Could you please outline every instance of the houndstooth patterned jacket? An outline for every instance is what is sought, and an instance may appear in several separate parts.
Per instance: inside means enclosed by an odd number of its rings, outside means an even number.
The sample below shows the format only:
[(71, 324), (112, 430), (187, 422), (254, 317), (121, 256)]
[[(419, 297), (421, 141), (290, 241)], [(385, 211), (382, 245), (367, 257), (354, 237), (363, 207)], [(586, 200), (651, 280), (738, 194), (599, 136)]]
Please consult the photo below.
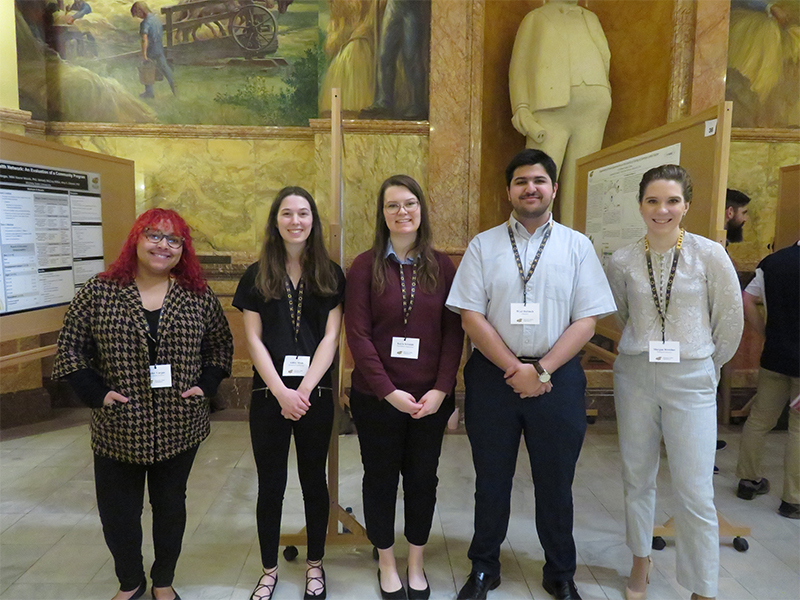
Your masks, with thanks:
[(175, 284), (165, 298), (159, 322), (158, 364), (171, 364), (173, 387), (151, 389), (147, 340), (148, 326), (137, 287), (133, 283), (124, 286), (94, 277), (77, 293), (66, 314), (53, 369), (53, 378), (63, 377), (80, 369), (91, 368), (100, 374), (108, 387), (128, 398), (129, 402), (93, 409), (91, 427), (92, 449), (96, 454), (124, 462), (148, 464), (168, 459), (200, 443), (210, 432), (208, 399), (201, 397), (182, 398), (180, 394), (196, 384), (203, 368), (213, 364), (230, 375), (233, 349), (231, 332), (218, 300), (210, 289), (200, 296)]

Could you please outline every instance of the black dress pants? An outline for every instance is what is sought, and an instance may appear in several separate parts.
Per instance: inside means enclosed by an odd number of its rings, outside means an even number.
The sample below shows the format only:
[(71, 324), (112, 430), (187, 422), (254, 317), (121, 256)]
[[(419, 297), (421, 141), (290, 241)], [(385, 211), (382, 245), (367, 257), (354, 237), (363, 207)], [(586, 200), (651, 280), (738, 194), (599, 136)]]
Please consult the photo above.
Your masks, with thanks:
[(94, 454), (94, 467), (97, 502), (105, 539), (115, 563), (115, 569), (122, 591), (135, 590), (144, 578), (141, 517), (146, 479), (153, 516), (152, 533), (155, 557), (150, 574), (154, 587), (172, 586), (176, 564), (180, 554), (186, 522), (186, 486), (198, 445), (167, 460), (145, 465), (122, 462)]
[(417, 420), (398, 410), (386, 401), (353, 389), (350, 395), (350, 405), (358, 434), (364, 471), (363, 486), (363, 500), (367, 533), (374, 546), (382, 550), (393, 546), (395, 534), (395, 515), (399, 477), (402, 472), (405, 510), (405, 536), (409, 543), (420, 546), (427, 544), (435, 508), (438, 482), (437, 472), (444, 432), (448, 420), (454, 409), (454, 398), (452, 394), (447, 396), (436, 413)]
[(585, 396), (586, 379), (578, 358), (574, 358), (552, 374), (553, 391), (539, 397), (522, 399), (505, 381), (504, 373), (478, 351), (474, 351), (464, 370), (466, 388), (465, 423), (472, 450), (476, 476), (474, 535), (468, 554), (474, 569), (495, 576), (500, 574), (500, 547), (506, 536), (510, 514), (512, 485), (521, 438), (523, 434), (529, 455), (534, 488), (536, 528), (545, 553), (544, 578), (554, 580), (572, 579), (576, 566), (576, 551), (572, 533), (573, 523), (572, 482), (586, 429)]
[(253, 392), (250, 410), (250, 425), (251, 439), (258, 477), (258, 495), (256, 511), (257, 525), (263, 568), (271, 568), (277, 566), (283, 500), (287, 481), (287, 466), (291, 437), (294, 433), (298, 470), (305, 510), (307, 541), (307, 559), (311, 561), (321, 560), (324, 555), (330, 505), (326, 474), (326, 465), (334, 414), (332, 395), (327, 389), (320, 395), (318, 387), (310, 398), (311, 406), (304, 416), (297, 421), (286, 419), (281, 414), (281, 407), (274, 395), (263, 390)]

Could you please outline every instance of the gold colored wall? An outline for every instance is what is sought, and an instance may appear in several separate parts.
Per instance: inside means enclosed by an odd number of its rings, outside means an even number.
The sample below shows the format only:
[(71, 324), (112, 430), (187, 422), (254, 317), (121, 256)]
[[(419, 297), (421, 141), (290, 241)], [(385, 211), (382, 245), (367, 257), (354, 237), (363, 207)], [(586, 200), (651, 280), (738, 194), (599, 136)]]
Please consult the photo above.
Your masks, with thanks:
[(0, 107), (12, 109), (19, 109), (16, 48), (15, 13), (15, 4), (10, 0), (3, 0), (0, 4), (0, 66), (0, 103)]
[[(669, 89), (671, 69), (670, 51), (673, 34), (673, 0), (649, 0), (645, 2), (628, 0), (590, 0), (580, 3), (598, 16), (607, 38), (611, 54), (612, 109), (606, 128), (603, 147), (609, 146), (667, 123)], [(506, 198), (504, 176), (505, 166), (514, 154), (525, 147), (525, 138), (510, 125), (512, 116), (508, 88), (508, 68), (518, 27), (525, 15), (543, 4), (542, 0), (485, 0), (484, 56), (481, 158), (480, 231), (506, 220), (510, 210)]]
[(739, 271), (753, 271), (760, 260), (772, 251), (768, 246), (772, 241), (775, 234), (776, 208), (778, 200), (780, 167), (800, 163), (800, 141), (771, 142), (767, 141), (732, 141), (731, 146), (728, 181), (728, 188), (741, 190), (752, 199), (748, 206), (750, 219), (743, 229), (744, 238), (743, 242), (727, 246), (729, 253)]

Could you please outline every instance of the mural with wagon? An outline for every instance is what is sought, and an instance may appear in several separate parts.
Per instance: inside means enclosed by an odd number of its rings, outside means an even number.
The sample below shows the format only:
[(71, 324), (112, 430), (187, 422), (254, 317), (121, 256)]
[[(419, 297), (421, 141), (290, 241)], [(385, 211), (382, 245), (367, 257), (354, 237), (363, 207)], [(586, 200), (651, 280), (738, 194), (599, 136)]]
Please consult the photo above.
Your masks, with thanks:
[[(317, 116), (320, 22), (320, 4), (315, 0), (153, 0), (135, 3), (146, 8), (141, 15), (132, 10), (133, 0), (15, 0), (20, 96), (20, 108), (32, 111), (35, 119), (73, 121), (248, 125), (307, 125), (309, 119)], [(157, 80), (164, 70), (156, 67), (154, 78), (144, 80), (140, 70), (144, 60), (142, 26), (156, 18), (163, 32), (160, 42), (167, 69), (174, 80), (174, 86)], [(146, 52), (152, 55), (154, 40)]]

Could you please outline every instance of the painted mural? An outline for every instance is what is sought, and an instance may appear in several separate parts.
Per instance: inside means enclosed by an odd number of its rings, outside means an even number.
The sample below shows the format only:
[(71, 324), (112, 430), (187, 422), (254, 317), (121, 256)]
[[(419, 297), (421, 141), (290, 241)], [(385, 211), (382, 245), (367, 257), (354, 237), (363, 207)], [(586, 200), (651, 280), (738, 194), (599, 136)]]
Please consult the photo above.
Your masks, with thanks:
[(779, 0), (772, 2), (761, 0), (732, 0), (731, 6), (726, 99), (734, 101), (733, 126), (749, 128), (800, 128), (800, 3), (796, 0)]
[(313, 0), (121, 0), (16, 0), (20, 108), (32, 112), (35, 119), (90, 122), (304, 126), (317, 115), (319, 53), (319, 2)]

